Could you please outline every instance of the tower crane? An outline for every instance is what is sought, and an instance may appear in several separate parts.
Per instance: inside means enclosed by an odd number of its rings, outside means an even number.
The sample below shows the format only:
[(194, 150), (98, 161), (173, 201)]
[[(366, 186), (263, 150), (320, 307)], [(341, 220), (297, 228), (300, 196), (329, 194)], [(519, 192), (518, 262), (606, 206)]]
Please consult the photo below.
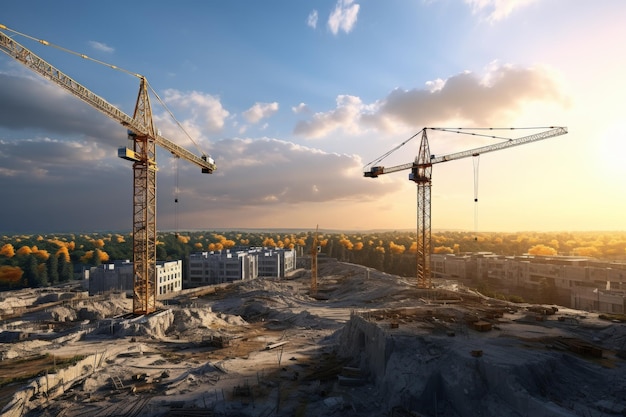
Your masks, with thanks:
[[(129, 116), (26, 48), (4, 33), (3, 30), (18, 33), (0, 24), (0, 50), (46, 79), (51, 81), (127, 128), (129, 138), (133, 143), (132, 149), (124, 147), (117, 150), (119, 157), (133, 162), (133, 313), (139, 315), (149, 314), (156, 311), (157, 284), (156, 269), (156, 247), (157, 241), (156, 218), (156, 144), (178, 157), (182, 158), (200, 167), (202, 172), (210, 175), (216, 168), (214, 160), (207, 154), (198, 156), (162, 136), (154, 127), (149, 97), (148, 84), (146, 78), (138, 74), (133, 74), (141, 80), (133, 116)], [(46, 40), (37, 40), (44, 45), (50, 45)], [(89, 57), (81, 55), (84, 59)]]
[[(482, 136), (489, 136), (465, 132), (460, 129), (440, 128), (424, 128), (395, 148), (365, 166), (364, 177), (375, 178), (381, 175), (410, 169), (409, 179), (417, 184), (417, 232), (416, 236), (417, 248), (417, 267), (416, 275), (418, 288), (430, 288), (432, 284), (430, 259), (431, 251), (431, 190), (432, 168), (434, 164), (451, 161), (482, 154), (562, 135), (567, 133), (567, 127), (535, 128), (538, 129), (549, 129), (538, 133), (514, 139), (498, 138), (507, 140), (501, 142), (481, 147), (440, 156), (431, 155), (427, 134), (427, 130), (438, 130)], [(421, 138), (418, 154), (413, 162), (390, 167), (376, 165), (393, 152), (420, 134)], [(485, 128), (489, 130), (497, 130), (493, 128)]]

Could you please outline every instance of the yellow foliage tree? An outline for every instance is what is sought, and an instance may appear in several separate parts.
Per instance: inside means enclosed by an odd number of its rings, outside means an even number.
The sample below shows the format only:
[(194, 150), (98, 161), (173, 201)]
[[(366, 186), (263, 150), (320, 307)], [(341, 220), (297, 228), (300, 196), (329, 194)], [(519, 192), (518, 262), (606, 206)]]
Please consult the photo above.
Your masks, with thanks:
[(46, 260), (49, 258), (49, 254), (48, 251), (34, 247), (33, 248), (33, 254), (38, 257), (44, 260)]
[(99, 255), (100, 262), (105, 262), (109, 261), (110, 257), (109, 256), (105, 251), (99, 250), (97, 251), (96, 251)]
[(93, 258), (94, 252), (95, 251), (91, 250), (86, 252), (85, 253), (80, 259), (81, 262), (83, 263), (87, 263)]
[(548, 246), (541, 244), (537, 244), (528, 249), (528, 253), (531, 255), (546, 256), (552, 256), (557, 255), (557, 250), (549, 246)]
[(201, 242), (196, 242), (194, 245), (195, 248), (198, 249), (202, 249), (203, 245)]
[(235, 246), (236, 244), (236, 242), (232, 240), (228, 239), (224, 239), (226, 240), (221, 241), (222, 245), (226, 248), (231, 248)]
[(6, 257), (11, 258), (15, 255), (15, 250), (12, 244), (8, 243), (1, 247), (0, 250), (0, 255), (2, 255)]
[(352, 250), (354, 245), (353, 244), (350, 240), (345, 237), (342, 237), (339, 241), (339, 243), (347, 249), (350, 250)]
[(573, 249), (573, 251), (576, 255), (580, 256), (589, 257), (597, 257), (600, 253), (599, 249), (595, 246), (587, 246), (585, 247), (577, 247)]
[(57, 258), (58, 257), (63, 256), (66, 262), (68, 262), (70, 261), (70, 257), (68, 249), (66, 246), (62, 246), (64, 247), (60, 247), (56, 253)]
[(32, 249), (28, 246), (21, 246), (17, 251), (17, 255), (23, 256), (32, 254)]
[(454, 250), (451, 248), (447, 246), (438, 246), (433, 248), (433, 253), (438, 254), (450, 254), (454, 253)]
[(275, 247), (277, 246), (276, 243), (273, 238), (270, 237), (266, 237), (263, 241), (263, 246), (266, 247)]
[(392, 240), (389, 245), (389, 250), (390, 248), (391, 253), (397, 254), (401, 254), (405, 252), (406, 249), (404, 245), (401, 245), (395, 244)]
[(20, 267), (16, 266), (2, 265), (4, 266), (0, 266), (0, 282), (6, 284), (15, 284), (19, 283), (23, 275), (23, 271)]

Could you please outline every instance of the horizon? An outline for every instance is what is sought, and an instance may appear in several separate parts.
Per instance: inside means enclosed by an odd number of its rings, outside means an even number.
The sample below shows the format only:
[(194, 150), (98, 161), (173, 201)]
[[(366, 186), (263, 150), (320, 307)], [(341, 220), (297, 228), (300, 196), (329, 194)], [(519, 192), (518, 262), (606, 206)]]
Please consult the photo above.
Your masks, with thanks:
[[(308, 233), (315, 232), (316, 228), (206, 228), (208, 229), (200, 228), (201, 229), (157, 230), (157, 233), (179, 234), (192, 233), (221, 232), (266, 233)], [(609, 233), (626, 234), (626, 230), (557, 230), (549, 231), (530, 230), (496, 231), (479, 231), (455, 229), (432, 229), (432, 233), (455, 233), (474, 234), (478, 235), (483, 234), (522, 234), (526, 233), (541, 234), (557, 234), (561, 233), (584, 234), (604, 234)], [(82, 231), (16, 232), (0, 232), (0, 236), (18, 236), (23, 235), (27, 236), (40, 235), (44, 236), (51, 235), (88, 235), (99, 234), (103, 235), (112, 234), (132, 234), (132, 230), (93, 230), (89, 231), (86, 230)], [(356, 230), (324, 228), (317, 228), (318, 232), (323, 233), (335, 234), (350, 233), (358, 234), (399, 232), (408, 233), (416, 233), (416, 229), (368, 229)]]

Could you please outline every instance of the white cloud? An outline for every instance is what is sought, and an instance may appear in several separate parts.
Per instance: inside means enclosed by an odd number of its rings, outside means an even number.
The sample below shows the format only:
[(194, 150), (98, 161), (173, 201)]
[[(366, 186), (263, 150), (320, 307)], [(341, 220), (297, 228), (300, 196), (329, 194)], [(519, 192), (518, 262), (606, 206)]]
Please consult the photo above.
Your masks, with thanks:
[(425, 88), (407, 90), (396, 88), (385, 97), (371, 104), (362, 103), (360, 97), (345, 95), (338, 96), (335, 109), (314, 114), (311, 119), (298, 122), (294, 129), (294, 133), (309, 138), (318, 138), (326, 136), (338, 129), (350, 134), (359, 134), (372, 127), (381, 132), (395, 132), (408, 128), (420, 128), (453, 121), (475, 126), (500, 125), (510, 119), (522, 108), (533, 102), (564, 107), (569, 105), (569, 97), (565, 95), (556, 74), (545, 68), (520, 68), (492, 63), (482, 76), (467, 71), (444, 80), (440, 79), (427, 82)]
[(196, 91), (184, 92), (174, 89), (169, 89), (165, 91), (164, 100), (168, 105), (175, 106), (179, 109), (188, 111), (191, 115), (190, 121), (191, 121), (209, 131), (219, 131), (224, 127), (224, 123), (229, 114), (229, 112), (223, 108), (219, 98), (214, 96)]
[[(220, 175), (220, 179), (211, 185), (212, 193), (216, 198), (210, 202), (215, 209), (225, 208), (231, 210), (235, 207), (253, 207), (257, 210), (265, 205), (290, 204), (366, 198), (372, 193), (386, 193), (396, 189), (395, 184), (386, 189), (380, 184), (364, 181), (362, 177), (362, 162), (359, 156), (326, 152), (322, 150), (272, 138), (259, 139), (223, 139), (213, 145), (214, 154), (218, 155), (216, 175)], [(202, 199), (202, 193), (198, 193), (198, 199)], [(262, 175), (258, 175), (262, 167)]]
[(341, 30), (347, 33), (351, 32), (355, 25), (356, 25), (358, 13), (360, 8), (360, 4), (353, 3), (353, 0), (338, 0), (338, 1), (328, 20), (328, 26), (333, 34), (336, 35)]
[(309, 15), (307, 18), (307, 25), (313, 28), (314, 29), (316, 28), (318, 19), (318, 14), (317, 10), (313, 10)]
[(373, 118), (389, 118), (408, 126), (421, 127), (451, 120), (461, 120), (476, 126), (500, 125), (529, 102), (546, 102), (564, 106), (568, 104), (568, 99), (564, 94), (554, 74), (542, 68), (517, 68), (510, 66), (491, 67), (483, 77), (473, 73), (465, 72), (449, 78), (443, 83), (439, 80), (433, 84), (438, 86), (434, 90), (431, 83), (429, 90), (418, 89), (406, 90), (396, 89), (380, 102), (380, 112)]
[(115, 51), (115, 49), (103, 43), (96, 41), (89, 41), (89, 45), (94, 49), (102, 52), (111, 53)]
[(537, 1), (538, 0), (465, 0), (465, 3), (471, 6), (473, 13), (479, 13), (486, 12), (488, 21), (493, 22), (505, 19), (516, 9), (519, 9), (527, 6)]
[(359, 131), (359, 124), (361, 115), (365, 110), (361, 98), (348, 95), (339, 95), (336, 100), (337, 105), (335, 109), (324, 113), (318, 113), (314, 114), (312, 120), (299, 122), (294, 129), (294, 133), (309, 138), (317, 138), (325, 136), (338, 128), (350, 133), (355, 133)]
[(300, 102), (297, 106), (293, 106), (292, 108), (292, 112), (296, 114), (304, 113), (305, 112), (309, 111), (309, 110), (308, 106), (304, 103)]
[(277, 112), (279, 108), (279, 105), (276, 101), (271, 103), (256, 103), (249, 109), (243, 112), (244, 118), (250, 123), (257, 123), (262, 119), (270, 117)]

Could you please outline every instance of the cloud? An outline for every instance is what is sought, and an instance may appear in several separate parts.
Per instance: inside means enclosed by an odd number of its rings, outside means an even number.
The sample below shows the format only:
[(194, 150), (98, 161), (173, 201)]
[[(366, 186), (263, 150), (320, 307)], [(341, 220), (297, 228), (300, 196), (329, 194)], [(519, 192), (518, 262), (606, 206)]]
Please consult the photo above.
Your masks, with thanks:
[(308, 26), (313, 28), (314, 29), (316, 28), (318, 19), (318, 14), (317, 10), (314, 10), (308, 15), (307, 20), (307, 24)]
[(0, 74), (0, 128), (21, 131), (28, 129), (67, 136), (77, 134), (90, 136), (106, 143), (119, 143), (119, 137), (125, 137), (124, 129), (119, 129), (115, 135), (110, 127), (115, 127), (116, 123), (59, 87), (43, 79)]
[(340, 199), (359, 200), (382, 190), (373, 191), (371, 182), (363, 180), (361, 158), (355, 155), (332, 153), (282, 140), (269, 138), (259, 139), (224, 139), (214, 143), (214, 150), (218, 158), (216, 162), (218, 167), (211, 185), (212, 195), (208, 196), (202, 193), (190, 193), (189, 198), (210, 200), (212, 206), (225, 209), (237, 206), (253, 207), (260, 210), (265, 206), (314, 202), (326, 202)]
[(312, 120), (298, 122), (294, 129), (294, 134), (300, 135), (307, 138), (317, 138), (325, 136), (337, 129), (352, 133), (356, 133), (360, 130), (359, 123), (361, 119), (361, 115), (366, 110), (360, 98), (348, 95), (339, 95), (336, 100), (337, 105), (335, 109), (328, 112), (314, 114)]
[(356, 24), (360, 5), (353, 2), (353, 0), (338, 0), (333, 11), (330, 15), (327, 23), (330, 30), (335, 35), (341, 30), (347, 33), (351, 32)]
[(551, 102), (566, 106), (568, 101), (561, 89), (558, 82), (549, 71), (539, 68), (517, 68), (509, 66), (495, 66), (482, 77), (470, 72), (465, 72), (449, 78), (444, 82), (437, 82), (428, 85), (429, 89), (415, 89), (409, 90), (395, 89), (384, 99), (378, 103), (379, 110), (369, 120), (382, 128), (390, 122), (400, 122), (408, 126), (421, 127), (451, 120), (462, 120), (474, 125), (481, 126), (499, 125), (513, 113), (519, 111), (527, 102)]
[(277, 112), (279, 108), (279, 105), (276, 101), (271, 103), (256, 103), (249, 109), (243, 112), (244, 118), (250, 123), (258, 123), (261, 119), (267, 118), (271, 116)]
[[(103, 146), (93, 141), (85, 140), (63, 140), (44, 137), (42, 138), (29, 138), (11, 141), (1, 140), (2, 150), (0, 158), (5, 171), (0, 171), (0, 177), (6, 176), (11, 177), (19, 176), (22, 180), (29, 179), (36, 179), (36, 181), (65, 181), (79, 171), (73, 170), (89, 166), (91, 170), (113, 154), (112, 149)], [(63, 167), (68, 167), (72, 165), (69, 170), (56, 168)]]
[(449, 121), (459, 121), (469, 125), (480, 126), (500, 125), (507, 120), (529, 102), (545, 102), (565, 106), (569, 104), (569, 98), (565, 96), (555, 75), (543, 68), (518, 68), (493, 64), (482, 77), (470, 72), (464, 72), (444, 80), (440, 79), (426, 83), (426, 87), (422, 89), (416, 88), (408, 90), (396, 88), (385, 97), (371, 104), (364, 104), (359, 97), (343, 95), (338, 97), (336, 108), (327, 112), (315, 113), (311, 119), (298, 122), (294, 129), (294, 133), (309, 138), (318, 138), (323, 137), (338, 129), (350, 134), (360, 133), (370, 128), (385, 132), (393, 132), (406, 127), (418, 128), (435, 125)]
[(522, 8), (536, 2), (538, 0), (464, 0), (466, 4), (470, 5), (474, 14), (485, 12), (487, 12), (487, 21), (494, 22), (502, 20), (506, 18), (516, 9)]
[[(348, 207), (353, 211), (354, 204), (374, 201), (401, 189), (407, 181), (400, 176), (388, 176), (373, 182), (363, 178), (362, 161), (360, 156), (326, 152), (322, 150), (272, 138), (239, 138), (221, 140), (213, 144), (218, 170), (210, 176), (197, 175), (192, 171), (181, 177), (181, 188), (179, 214), (184, 206), (184, 214), (179, 215), (178, 224), (187, 224), (202, 228), (218, 224), (224, 227), (288, 227), (292, 224), (302, 228), (302, 222), (319, 215), (325, 218), (328, 212), (341, 213)], [(165, 206), (159, 213), (161, 228), (176, 222), (173, 208)], [(160, 190), (170, 187), (171, 178), (164, 178), (160, 170)]]
[(309, 110), (308, 106), (304, 103), (300, 103), (296, 106), (293, 106), (292, 108), (292, 112), (296, 114), (304, 113), (309, 111)]
[(116, 50), (114, 48), (107, 45), (103, 43), (96, 41), (89, 41), (89, 45), (94, 49), (103, 52), (108, 53), (112, 53)]
[(219, 98), (211, 95), (196, 91), (184, 92), (174, 89), (167, 89), (164, 94), (164, 101), (169, 105), (181, 110), (189, 112), (191, 116), (188, 122), (213, 132), (223, 129), (225, 121), (230, 114), (222, 105)]

